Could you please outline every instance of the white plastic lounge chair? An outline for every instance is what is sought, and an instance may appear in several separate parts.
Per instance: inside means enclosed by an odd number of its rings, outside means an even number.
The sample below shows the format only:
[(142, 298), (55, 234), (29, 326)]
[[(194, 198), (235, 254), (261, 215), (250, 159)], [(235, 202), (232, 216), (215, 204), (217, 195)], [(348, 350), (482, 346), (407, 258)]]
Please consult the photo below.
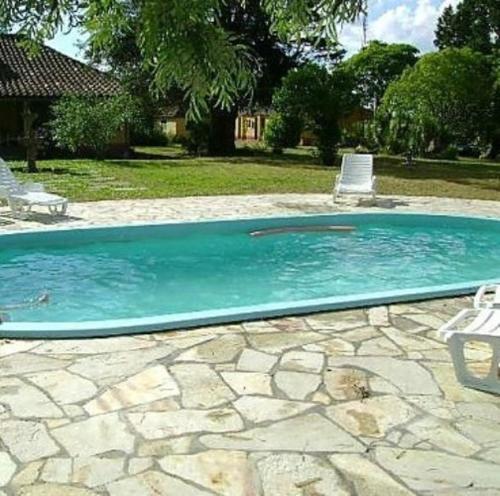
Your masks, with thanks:
[[(439, 329), (440, 335), (446, 340), (453, 362), (457, 379), (466, 386), (500, 394), (500, 379), (499, 375), (500, 353), (500, 305), (498, 308), (466, 309), (462, 310), (453, 318)], [(464, 353), (465, 344), (472, 341), (486, 343), (491, 347), (492, 357), (488, 374), (483, 377), (474, 376), (467, 368)]]
[(19, 183), (5, 162), (0, 157), (0, 199), (5, 199), (9, 206), (15, 216), (22, 216), (30, 212), (31, 208), (36, 205), (48, 207), (50, 214), (55, 215), (65, 215), (68, 202), (66, 198), (45, 192), (43, 184), (37, 183)]
[(474, 301), (474, 308), (479, 309), (500, 309), (500, 284), (495, 284), (493, 285), (485, 285), (480, 288), (475, 296)]
[(337, 176), (334, 188), (333, 197), (335, 203), (339, 194), (357, 194), (355, 195), (367, 194), (372, 196), (374, 201), (376, 197), (376, 178), (373, 174), (373, 156), (368, 154), (348, 154), (343, 156), (342, 162), (341, 173)]

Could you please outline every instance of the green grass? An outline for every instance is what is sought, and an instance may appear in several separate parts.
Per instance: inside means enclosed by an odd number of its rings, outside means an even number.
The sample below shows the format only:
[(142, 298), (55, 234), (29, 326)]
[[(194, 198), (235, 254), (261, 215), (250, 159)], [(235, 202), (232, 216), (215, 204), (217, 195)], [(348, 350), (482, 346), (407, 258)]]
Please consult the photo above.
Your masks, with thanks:
[[(278, 193), (331, 193), (334, 177), (338, 172), (338, 168), (327, 168), (318, 165), (310, 150), (301, 149), (280, 155), (273, 155), (257, 149), (240, 150), (238, 156), (227, 158), (195, 158), (185, 156), (177, 147), (149, 148), (144, 147), (135, 149), (143, 158), (131, 160), (48, 160), (39, 162), (40, 174), (26, 175), (21, 169), (21, 163), (12, 163), (15, 173), (23, 180), (30, 180), (44, 183), (48, 190), (68, 197), (73, 201), (90, 201), (112, 199), (160, 198), (189, 196)], [(413, 169), (403, 168), (400, 158), (377, 156), (375, 168), (378, 179), (378, 191), (383, 194), (448, 197), (475, 199), (500, 200), (500, 163), (476, 161), (419, 161)]]

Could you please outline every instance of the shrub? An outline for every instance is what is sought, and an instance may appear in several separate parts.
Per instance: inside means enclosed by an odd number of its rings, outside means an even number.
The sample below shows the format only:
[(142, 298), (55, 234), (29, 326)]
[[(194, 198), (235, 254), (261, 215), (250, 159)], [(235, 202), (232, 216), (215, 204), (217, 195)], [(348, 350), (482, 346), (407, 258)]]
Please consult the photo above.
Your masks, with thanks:
[(144, 129), (141, 128), (136, 130), (132, 133), (131, 140), (132, 144), (136, 145), (149, 146), (168, 146), (170, 141), (168, 136), (160, 129), (157, 127), (153, 127), (149, 126)]
[(437, 154), (436, 154), (435, 158), (441, 159), (444, 160), (457, 160), (458, 158), (459, 152), (458, 147), (457, 147), (453, 145), (449, 145), (448, 147)]
[(209, 141), (210, 125), (210, 121), (207, 119), (203, 119), (199, 121), (189, 120), (186, 125), (187, 135), (186, 137), (181, 139), (181, 143), (188, 153), (200, 156), (201, 155), (207, 154)]
[(105, 98), (68, 96), (62, 98), (52, 106), (53, 118), (49, 125), (56, 145), (74, 152), (84, 149), (88, 149), (97, 157), (102, 156), (121, 130), (127, 125), (140, 127), (140, 120), (135, 99), (128, 95), (123, 94), (112, 97)]
[(282, 153), (283, 148), (291, 148), (295, 147), (299, 144), (301, 131), (303, 125), (300, 119), (296, 116), (277, 113), (273, 113), (267, 121), (265, 129), (264, 137), (267, 147), (268, 145), (272, 149), (274, 153)]
[(284, 120), (288, 116), (294, 116), (304, 129), (313, 133), (317, 138), (318, 153), (324, 165), (332, 165), (334, 160), (341, 135), (339, 122), (353, 106), (352, 81), (351, 76), (345, 71), (339, 68), (330, 74), (325, 68), (314, 64), (310, 64), (290, 72), (284, 79), (282, 85), (275, 93), (273, 97), (273, 106), (276, 111)]

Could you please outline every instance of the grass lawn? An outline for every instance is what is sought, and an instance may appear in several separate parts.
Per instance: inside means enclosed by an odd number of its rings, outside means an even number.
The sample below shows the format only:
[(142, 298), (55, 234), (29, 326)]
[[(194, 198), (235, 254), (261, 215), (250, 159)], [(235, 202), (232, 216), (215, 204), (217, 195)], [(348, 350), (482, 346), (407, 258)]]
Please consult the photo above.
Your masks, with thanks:
[[(274, 155), (258, 150), (241, 150), (238, 156), (227, 158), (196, 158), (184, 156), (178, 148), (142, 148), (135, 149), (140, 158), (132, 160), (54, 160), (40, 161), (38, 165), (41, 172), (35, 175), (27, 175), (21, 170), (22, 164), (18, 162), (11, 163), (16, 174), (24, 181), (30, 180), (44, 183), (48, 190), (66, 196), (73, 201), (90, 201), (112, 199), (156, 198), (209, 195), (283, 193), (331, 193), (334, 177), (338, 172), (338, 168), (328, 168), (317, 165), (317, 161), (308, 149), (293, 150), (281, 155)], [(404, 169), (399, 158), (381, 156), (376, 158), (375, 171), (378, 178), (378, 191), (382, 194), (451, 197), (474, 199), (500, 200), (500, 163), (464, 160), (459, 162), (422, 160), (412, 169)]]

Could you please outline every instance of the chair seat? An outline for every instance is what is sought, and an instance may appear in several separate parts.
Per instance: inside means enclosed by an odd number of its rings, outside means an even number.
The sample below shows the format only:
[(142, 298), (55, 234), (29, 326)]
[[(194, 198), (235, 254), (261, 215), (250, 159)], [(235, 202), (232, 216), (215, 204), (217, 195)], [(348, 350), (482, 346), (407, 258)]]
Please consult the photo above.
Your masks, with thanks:
[(21, 202), (25, 204), (50, 205), (62, 205), (67, 203), (66, 199), (57, 195), (52, 194), (43, 192), (27, 192), (20, 194), (14, 194), (9, 197), (13, 200)]
[[(439, 333), (447, 342), (454, 366), (457, 379), (465, 386), (490, 392), (500, 394), (499, 366), (500, 362), (500, 309), (465, 309), (460, 312), (440, 329)], [(476, 374), (468, 366), (465, 353), (465, 345), (472, 342), (481, 342), (491, 350), (487, 373)], [(474, 362), (473, 357), (467, 360)]]
[(341, 183), (339, 188), (339, 192), (344, 193), (361, 193), (365, 192), (370, 193), (374, 190), (371, 183), (359, 184), (343, 184)]

